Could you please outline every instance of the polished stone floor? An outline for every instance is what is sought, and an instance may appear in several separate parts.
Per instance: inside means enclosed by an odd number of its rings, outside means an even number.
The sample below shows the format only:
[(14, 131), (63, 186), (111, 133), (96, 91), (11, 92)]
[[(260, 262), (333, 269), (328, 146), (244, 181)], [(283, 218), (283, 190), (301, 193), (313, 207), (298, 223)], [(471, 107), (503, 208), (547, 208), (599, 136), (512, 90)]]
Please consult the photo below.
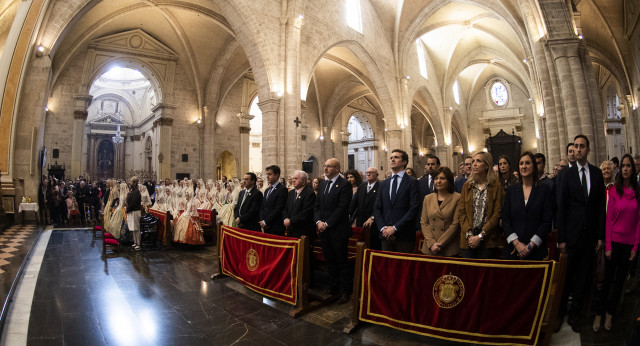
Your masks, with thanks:
[[(454, 343), (412, 334), (377, 325), (365, 325), (349, 336), (341, 332), (349, 320), (350, 305), (330, 305), (298, 318), (289, 318), (287, 305), (263, 298), (229, 278), (213, 281), (208, 278), (218, 270), (213, 260), (215, 247), (178, 247), (165, 251), (150, 251), (134, 252), (123, 248), (119, 254), (103, 256), (100, 239), (94, 240), (89, 230), (53, 230), (44, 253), (29, 317), (27, 344), (32, 345), (305, 345), (457, 345)], [(640, 294), (626, 297), (612, 332), (583, 332), (580, 338), (565, 325), (562, 332), (555, 335), (553, 344), (564, 345), (573, 336), (584, 345), (625, 345), (636, 328), (632, 321), (640, 310)], [(569, 339), (563, 339), (563, 332)]]

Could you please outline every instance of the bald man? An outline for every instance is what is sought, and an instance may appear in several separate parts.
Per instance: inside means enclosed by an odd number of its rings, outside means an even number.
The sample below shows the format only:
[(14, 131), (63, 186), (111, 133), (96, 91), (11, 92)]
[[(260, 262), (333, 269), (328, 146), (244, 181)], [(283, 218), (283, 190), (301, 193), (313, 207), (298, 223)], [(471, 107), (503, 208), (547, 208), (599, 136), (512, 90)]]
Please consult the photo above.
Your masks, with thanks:
[(370, 238), (371, 240), (370, 248), (372, 249), (381, 250), (381, 243), (379, 237), (379, 233), (375, 224), (373, 213), (377, 192), (379, 189), (380, 183), (378, 179), (379, 173), (375, 167), (369, 167), (365, 172), (365, 180), (358, 188), (356, 193), (353, 197), (349, 210), (350, 219), (355, 220), (357, 227), (363, 227), (370, 230), (371, 234)]
[(348, 302), (352, 289), (352, 277), (348, 260), (348, 240), (352, 233), (348, 212), (352, 196), (352, 186), (348, 181), (339, 175), (340, 169), (340, 162), (334, 157), (325, 162), (324, 167), (325, 179), (319, 187), (314, 210), (314, 218), (323, 249), (323, 253), (329, 270), (330, 284), (329, 294), (340, 295), (338, 302), (342, 304)]

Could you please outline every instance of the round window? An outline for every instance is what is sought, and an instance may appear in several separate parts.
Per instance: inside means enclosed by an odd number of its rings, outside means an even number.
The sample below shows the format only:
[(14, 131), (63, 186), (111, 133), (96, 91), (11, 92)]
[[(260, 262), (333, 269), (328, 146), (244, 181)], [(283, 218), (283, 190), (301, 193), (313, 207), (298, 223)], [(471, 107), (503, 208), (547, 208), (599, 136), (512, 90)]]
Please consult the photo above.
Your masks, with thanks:
[(503, 106), (507, 104), (508, 100), (508, 92), (505, 86), (505, 85), (500, 82), (496, 82), (492, 85), (491, 90), (491, 97), (493, 102), (498, 106)]

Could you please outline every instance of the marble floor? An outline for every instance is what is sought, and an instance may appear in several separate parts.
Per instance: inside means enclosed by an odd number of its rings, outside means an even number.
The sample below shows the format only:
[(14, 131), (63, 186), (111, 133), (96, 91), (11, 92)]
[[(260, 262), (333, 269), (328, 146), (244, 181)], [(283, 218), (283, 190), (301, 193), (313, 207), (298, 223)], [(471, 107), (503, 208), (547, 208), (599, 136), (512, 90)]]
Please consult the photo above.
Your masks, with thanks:
[[(213, 281), (208, 277), (218, 271), (213, 259), (215, 247), (177, 247), (164, 251), (148, 251), (134, 252), (123, 248), (119, 254), (103, 256), (100, 239), (94, 240), (89, 230), (77, 229), (73, 230), (45, 230), (38, 243), (38, 252), (32, 257), (22, 280), (35, 280), (30, 308), (25, 315), (9, 315), (3, 333), (3, 344), (8, 345), (260, 345), (454, 345), (460, 344), (412, 334), (377, 325), (364, 325), (349, 336), (341, 332), (348, 322), (351, 306), (333, 304), (297, 318), (289, 318), (287, 305), (261, 297), (229, 278)], [(632, 333), (638, 333), (635, 318), (640, 311), (640, 294), (625, 297), (619, 316), (614, 319), (614, 331), (595, 334), (588, 329), (589, 323), (585, 318), (585, 331), (580, 335), (573, 333), (565, 323), (561, 332), (554, 335), (552, 344), (615, 345), (638, 345), (628, 341)], [(7, 330), (17, 323), (26, 330), (23, 341), (7, 342)], [(16, 299), (20, 299), (18, 305), (26, 305), (20, 288)], [(33, 273), (32, 266), (39, 266), (39, 272)]]

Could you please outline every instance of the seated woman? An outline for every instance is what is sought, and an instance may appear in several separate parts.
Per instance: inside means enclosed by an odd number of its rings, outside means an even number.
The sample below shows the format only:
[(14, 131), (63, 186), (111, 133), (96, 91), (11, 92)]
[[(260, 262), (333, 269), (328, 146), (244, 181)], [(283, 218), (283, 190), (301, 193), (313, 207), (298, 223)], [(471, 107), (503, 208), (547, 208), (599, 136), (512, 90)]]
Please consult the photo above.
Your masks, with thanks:
[(421, 219), (421, 229), (425, 239), (421, 250), (424, 254), (435, 256), (458, 257), (460, 252), (459, 243), (460, 232), (459, 221), (459, 210), (458, 206), (460, 198), (460, 194), (454, 191), (454, 177), (452, 171), (447, 167), (441, 167), (434, 172), (434, 184), (435, 192), (424, 197)]
[(116, 239), (120, 239), (121, 234), (124, 227), (124, 214), (125, 216), (124, 206), (126, 199), (129, 190), (126, 182), (122, 181), (120, 185), (119, 192), (118, 202), (117, 206), (114, 200), (112, 211), (108, 228), (105, 228), (105, 230), (113, 235)]
[(237, 194), (234, 193), (234, 189), (235, 185), (233, 182), (227, 182), (226, 194), (220, 194), (221, 198), (219, 202), (222, 204), (219, 215), (220, 220), (223, 224), (229, 226), (234, 227), (236, 226), (235, 221), (234, 211), (235, 205), (237, 201)]
[(204, 239), (202, 233), (202, 229), (197, 222), (197, 218), (198, 214), (195, 200), (192, 196), (192, 190), (186, 190), (185, 196), (186, 198), (186, 206), (184, 212), (177, 217), (174, 227), (173, 238), (174, 242), (196, 245), (204, 244)]
[(77, 220), (80, 218), (80, 214), (78, 209), (78, 205), (76, 200), (73, 195), (73, 191), (69, 191), (67, 194), (66, 202), (67, 210), (67, 214), (68, 212), (67, 218), (69, 221), (73, 220)]
[(505, 248), (505, 259), (518, 260), (542, 260), (547, 256), (548, 250), (545, 242), (547, 234), (551, 232), (552, 220), (552, 207), (551, 190), (548, 184), (540, 183), (535, 157), (531, 152), (524, 152), (519, 159), (519, 167), (520, 181), (508, 187), (502, 211), (503, 229), (508, 244)]

